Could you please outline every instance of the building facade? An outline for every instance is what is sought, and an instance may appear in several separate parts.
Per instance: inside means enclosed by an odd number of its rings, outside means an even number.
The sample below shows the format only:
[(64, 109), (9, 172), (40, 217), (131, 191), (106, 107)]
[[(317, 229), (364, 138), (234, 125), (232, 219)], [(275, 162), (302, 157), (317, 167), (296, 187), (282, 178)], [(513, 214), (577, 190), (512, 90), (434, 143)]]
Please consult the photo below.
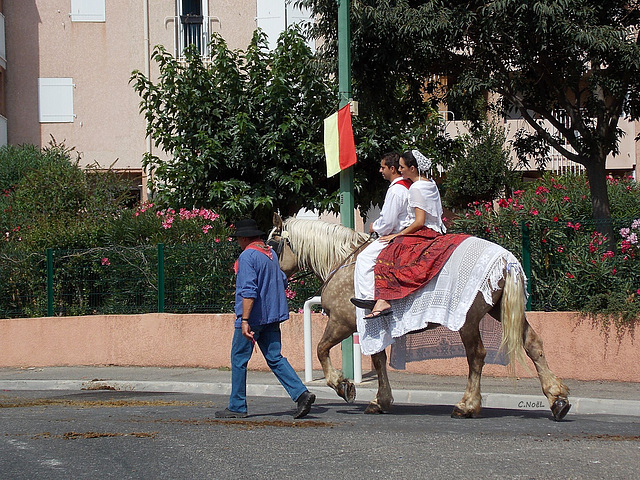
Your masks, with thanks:
[[(150, 57), (155, 45), (162, 45), (179, 58), (185, 45), (193, 43), (206, 55), (208, 41), (214, 32), (220, 33), (232, 49), (246, 49), (257, 26), (266, 31), (271, 47), (280, 32), (292, 23), (309, 19), (311, 15), (295, 8), (290, 0), (0, 0), (0, 144), (33, 144), (43, 147), (54, 141), (74, 148), (81, 156), (81, 164), (114, 169), (135, 179), (141, 198), (145, 198), (146, 177), (142, 167), (142, 156), (147, 152), (161, 156), (147, 136), (145, 121), (139, 111), (140, 98), (129, 83), (131, 73), (137, 69), (153, 80), (157, 77), (157, 69)], [(607, 165), (612, 171), (636, 173), (638, 146), (634, 139), (638, 133), (638, 122), (623, 121), (620, 126), (625, 132), (618, 156), (609, 158)], [(447, 131), (453, 135), (466, 132), (465, 125), (450, 112), (443, 110)], [(549, 168), (556, 170), (581, 169), (558, 155), (552, 155)], [(507, 133), (511, 136), (524, 122), (517, 119), (504, 119)]]
[(5, 34), (0, 43), (0, 84), (7, 94), (0, 90), (0, 142), (14, 144), (33, 144), (43, 147), (54, 141), (76, 149), (81, 156), (81, 165), (96, 164), (102, 168), (112, 168), (135, 179), (144, 199), (145, 175), (142, 168), (142, 159), (145, 152), (159, 154), (146, 134), (145, 120), (139, 111), (140, 98), (129, 83), (131, 73), (136, 69), (155, 80), (158, 71), (150, 57), (155, 45), (161, 45), (179, 57), (185, 44), (195, 43), (206, 56), (208, 42), (213, 31), (221, 34), (231, 49), (246, 49), (257, 26), (263, 28), (271, 41), (290, 23), (306, 17), (303, 13), (295, 10), (288, 0), (6, 0), (0, 3), (0, 26)]

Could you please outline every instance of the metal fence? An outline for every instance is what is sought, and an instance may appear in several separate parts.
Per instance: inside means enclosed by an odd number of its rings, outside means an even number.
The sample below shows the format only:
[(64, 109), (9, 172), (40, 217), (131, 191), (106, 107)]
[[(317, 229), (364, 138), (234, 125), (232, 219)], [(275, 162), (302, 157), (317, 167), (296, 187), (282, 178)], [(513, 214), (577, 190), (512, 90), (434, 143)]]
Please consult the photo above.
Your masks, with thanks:
[[(228, 242), (209, 244), (194, 244), (96, 248), (77, 250), (48, 250), (40, 254), (0, 254), (0, 318), (105, 314), (127, 314), (157, 312), (186, 313), (231, 313), (234, 307), (235, 283), (233, 264), (239, 253), (238, 245)], [(298, 310), (309, 296), (315, 295), (320, 284), (313, 276), (298, 280), (293, 280), (287, 293), (292, 310)]]
[[(224, 313), (233, 311), (235, 282), (233, 264), (239, 252), (237, 245), (231, 241), (209, 244), (192, 244), (94, 248), (79, 250), (48, 250), (39, 254), (0, 254), (0, 318), (104, 314), (125, 314), (159, 312), (188, 313)], [(632, 293), (640, 290), (640, 255), (626, 255), (617, 248), (616, 258), (605, 258), (602, 244), (594, 252), (592, 231), (596, 227), (588, 221), (578, 222), (535, 221), (490, 228), (485, 226), (466, 232), (500, 244), (519, 258), (529, 279), (529, 310), (579, 310), (581, 306), (579, 296), (597, 295), (626, 289)], [(321, 283), (313, 276), (298, 276), (298, 280), (291, 281), (287, 293), (291, 310), (300, 310), (307, 298), (319, 294)], [(619, 219), (614, 221), (614, 232), (631, 224), (631, 220)], [(573, 281), (573, 274), (579, 266), (584, 276)], [(617, 268), (622, 275), (611, 275)]]
[(551, 220), (536, 219), (489, 226), (485, 224), (471, 228), (466, 224), (465, 232), (492, 241), (511, 251), (521, 262), (528, 279), (529, 297), (526, 310), (543, 311), (563, 311), (582, 310), (589, 295), (608, 295), (624, 288), (629, 295), (640, 288), (640, 250), (624, 252), (620, 247), (621, 242), (620, 229), (627, 228), (633, 223), (633, 219), (612, 219), (614, 237), (610, 244), (595, 233), (598, 228), (597, 222), (592, 219), (570, 221), (557, 219)]

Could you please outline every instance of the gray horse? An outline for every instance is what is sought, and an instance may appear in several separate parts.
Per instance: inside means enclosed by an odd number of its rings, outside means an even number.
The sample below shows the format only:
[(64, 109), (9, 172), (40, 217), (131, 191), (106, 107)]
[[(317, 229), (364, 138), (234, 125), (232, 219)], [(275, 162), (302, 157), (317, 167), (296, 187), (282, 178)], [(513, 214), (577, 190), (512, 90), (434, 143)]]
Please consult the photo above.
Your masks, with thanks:
[[(353, 278), (356, 253), (369, 241), (369, 236), (336, 224), (292, 218), (283, 221), (278, 215), (274, 215), (274, 228), (269, 237), (269, 243), (276, 248), (282, 269), (288, 277), (300, 270), (311, 269), (324, 283), (321, 295), (321, 305), (329, 319), (323, 335), (317, 347), (317, 354), (323, 369), (327, 385), (333, 388), (338, 395), (350, 403), (355, 400), (355, 386), (338, 370), (333, 367), (329, 353), (331, 349), (356, 331), (356, 310), (349, 300), (354, 294)], [(466, 321), (459, 331), (466, 353), (469, 369), (467, 386), (463, 397), (455, 406), (451, 415), (456, 418), (476, 417), (482, 409), (480, 387), (481, 376), (486, 352), (481, 339), (479, 328), (480, 321), (487, 313), (501, 321), (503, 328), (502, 347), (508, 355), (512, 370), (517, 360), (526, 366), (523, 349), (534, 364), (540, 380), (543, 393), (547, 397), (554, 419), (559, 421), (568, 413), (570, 406), (568, 399), (569, 390), (553, 373), (547, 365), (542, 341), (526, 320), (524, 283), (522, 277), (505, 268), (503, 278), (492, 294), (492, 303), (488, 304), (479, 291), (466, 316)], [(371, 356), (378, 378), (378, 390), (375, 397), (366, 408), (365, 413), (382, 413), (391, 410), (393, 399), (386, 368), (387, 356), (383, 350)]]

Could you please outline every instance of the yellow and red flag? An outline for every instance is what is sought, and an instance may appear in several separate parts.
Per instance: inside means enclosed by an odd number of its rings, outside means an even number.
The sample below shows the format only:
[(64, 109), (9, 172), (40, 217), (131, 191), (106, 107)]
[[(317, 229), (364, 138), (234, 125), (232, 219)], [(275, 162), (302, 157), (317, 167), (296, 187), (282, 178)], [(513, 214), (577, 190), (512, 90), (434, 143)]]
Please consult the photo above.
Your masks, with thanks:
[(324, 145), (327, 164), (327, 177), (330, 177), (343, 170), (355, 164), (357, 160), (351, 118), (350, 104), (347, 104), (336, 112), (324, 120)]

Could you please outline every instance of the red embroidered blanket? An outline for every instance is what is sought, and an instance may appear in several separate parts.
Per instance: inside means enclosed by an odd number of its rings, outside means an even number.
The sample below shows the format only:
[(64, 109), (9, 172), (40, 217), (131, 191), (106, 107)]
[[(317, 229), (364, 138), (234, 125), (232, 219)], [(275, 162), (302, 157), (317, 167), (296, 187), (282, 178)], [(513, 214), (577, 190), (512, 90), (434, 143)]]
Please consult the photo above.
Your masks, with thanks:
[(393, 242), (386, 246), (379, 255), (374, 269), (375, 277), (375, 298), (390, 300), (400, 299), (424, 286), (434, 277), (438, 274), (444, 264), (459, 244), (470, 236), (463, 234), (454, 234), (442, 235), (427, 227), (424, 227), (416, 233), (396, 237)]

